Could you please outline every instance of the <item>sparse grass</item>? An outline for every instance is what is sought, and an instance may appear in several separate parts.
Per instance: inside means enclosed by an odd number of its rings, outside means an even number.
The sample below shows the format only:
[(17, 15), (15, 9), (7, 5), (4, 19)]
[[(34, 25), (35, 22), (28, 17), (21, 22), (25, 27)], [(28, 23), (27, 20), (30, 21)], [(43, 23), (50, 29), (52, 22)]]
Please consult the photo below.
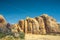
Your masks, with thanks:
[(25, 34), (22, 32), (20, 32), (19, 35), (19, 37), (14, 37), (14, 36), (10, 34), (11, 35), (8, 34), (0, 33), (0, 40), (24, 40)]
[(51, 34), (42, 35), (38, 34), (40, 35), (34, 34), (25, 34), (22, 32), (20, 32), (20, 37), (17, 37), (17, 38), (11, 35), (7, 35), (2, 33), (0, 33), (0, 40), (60, 40), (60, 34), (55, 34), (51, 33)]
[(18, 33), (20, 34), (20, 38), (24, 39), (25, 37), (25, 33), (23, 32)]
[(32, 34), (34, 35), (30, 34), (26, 34), (25, 39), (26, 40), (60, 40), (60, 36), (48, 35), (38, 35)]
[(0, 38), (2, 38), (6, 36), (6, 34), (0, 32)]
[(16, 38), (10, 35), (8, 35), (2, 38), (0, 38), (0, 40), (25, 40), (20, 38), (21, 37)]

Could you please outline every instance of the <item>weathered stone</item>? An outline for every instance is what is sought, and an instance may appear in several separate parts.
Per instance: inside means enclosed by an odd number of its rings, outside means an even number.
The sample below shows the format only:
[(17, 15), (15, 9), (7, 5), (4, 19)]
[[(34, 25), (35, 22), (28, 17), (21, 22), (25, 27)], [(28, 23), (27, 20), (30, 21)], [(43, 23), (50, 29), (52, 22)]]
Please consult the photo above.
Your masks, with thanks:
[(5, 24), (6, 24), (6, 22), (5, 18), (1, 15), (0, 16), (0, 23)]
[(32, 23), (30, 22), (28, 22), (28, 33), (32, 33)]
[(40, 34), (46, 34), (46, 31), (43, 19), (42, 17), (36, 17), (34, 18), (38, 21), (39, 25)]
[[(38, 34), (39, 32), (39, 25), (37, 21), (35, 20), (37, 19), (31, 18), (27, 18), (27, 20), (30, 25), (28, 27), (30, 26), (30, 31), (31, 29), (33, 34)], [(31, 25), (32, 25), (32, 26), (31, 27)]]
[(56, 32), (58, 31), (58, 23), (57, 25), (56, 20), (46, 14), (44, 14), (41, 16), (44, 20), (46, 31), (47, 33)]
[(5, 19), (1, 14), (0, 17), (0, 32), (6, 33), (5, 32), (7, 31), (6, 24), (7, 24)]
[(24, 24), (24, 20), (20, 20), (18, 24), (23, 31), (24, 31), (24, 27), (25, 29), (24, 25), (25, 26)]
[(15, 24), (11, 26), (11, 29), (12, 33), (17, 33), (22, 31), (22, 30), (18, 24)]
[(4, 33), (8, 32), (7, 31), (6, 25), (0, 23), (0, 32)]
[(28, 30), (28, 25), (27, 20), (24, 20), (25, 26), (25, 33), (29, 32), (28, 31), (27, 28)]

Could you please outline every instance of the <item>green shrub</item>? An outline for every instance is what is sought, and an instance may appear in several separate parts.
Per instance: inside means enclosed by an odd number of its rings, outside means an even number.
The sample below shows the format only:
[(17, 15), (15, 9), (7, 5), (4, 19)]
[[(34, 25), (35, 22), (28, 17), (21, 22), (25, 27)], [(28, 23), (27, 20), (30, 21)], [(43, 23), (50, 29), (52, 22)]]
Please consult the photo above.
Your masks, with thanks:
[(19, 35), (20, 33), (20, 38), (24, 39), (25, 35), (24, 32), (20, 32)]
[(15, 40), (15, 38), (13, 36), (9, 35), (5, 37), (4, 40)]
[(0, 38), (2, 38), (6, 36), (7, 35), (1, 32), (0, 33)]

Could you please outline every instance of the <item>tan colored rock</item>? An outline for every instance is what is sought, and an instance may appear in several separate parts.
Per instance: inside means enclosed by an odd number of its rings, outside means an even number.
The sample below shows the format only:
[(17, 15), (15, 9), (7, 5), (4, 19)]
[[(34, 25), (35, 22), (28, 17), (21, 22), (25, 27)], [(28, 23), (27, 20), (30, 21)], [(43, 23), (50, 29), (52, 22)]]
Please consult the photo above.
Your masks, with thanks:
[(30, 22), (28, 22), (28, 28), (27, 26), (28, 30), (28, 33), (32, 33), (32, 23)]
[(24, 25), (25, 27), (24, 22), (24, 20), (20, 20), (18, 24), (23, 31), (25, 30), (24, 27), (25, 29)]
[(59, 29), (58, 33), (59, 32), (60, 34), (60, 23), (58, 23)]
[[(28, 24), (29, 25), (28, 28), (30, 25), (30, 31), (31, 29), (33, 34), (38, 34), (39, 32), (39, 25), (36, 19), (32, 18), (27, 18)], [(32, 26), (31, 27), (31, 25), (32, 25)]]
[(5, 33), (7, 30), (6, 25), (5, 25), (1, 23), (0, 24), (0, 32)]
[(0, 17), (0, 31), (4, 33), (5, 32), (7, 31), (6, 24), (7, 24), (5, 19), (1, 14)]
[(46, 34), (46, 31), (44, 22), (42, 17), (36, 17), (34, 18), (38, 21), (39, 25), (40, 34)]
[(0, 16), (0, 23), (5, 24), (6, 24), (6, 22), (5, 18), (1, 15)]
[(46, 31), (48, 33), (53, 32), (57, 32), (58, 30), (58, 25), (55, 19), (54, 19), (46, 14), (44, 14), (41, 16), (44, 20)]
[(27, 28), (28, 26), (27, 20), (24, 20), (25, 24), (25, 33), (29, 32), (28, 31), (27, 29), (29, 28)]
[(11, 27), (12, 34), (13, 33), (17, 33), (22, 31), (23, 33), (23, 31), (18, 24), (13, 24)]

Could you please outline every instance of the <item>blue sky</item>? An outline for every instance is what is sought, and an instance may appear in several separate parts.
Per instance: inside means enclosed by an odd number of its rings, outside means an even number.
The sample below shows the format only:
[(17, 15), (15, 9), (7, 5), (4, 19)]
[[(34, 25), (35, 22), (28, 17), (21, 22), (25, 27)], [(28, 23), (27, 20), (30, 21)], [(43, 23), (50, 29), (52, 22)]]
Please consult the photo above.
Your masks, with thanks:
[(60, 22), (60, 1), (58, 0), (0, 0), (0, 14), (4, 16), (7, 21), (7, 22), (12, 23), (17, 23), (19, 20), (24, 19), (28, 16), (30, 17), (34, 17), (39, 16), (44, 13), (45, 13), (53, 17), (58, 21), (56, 22)]

